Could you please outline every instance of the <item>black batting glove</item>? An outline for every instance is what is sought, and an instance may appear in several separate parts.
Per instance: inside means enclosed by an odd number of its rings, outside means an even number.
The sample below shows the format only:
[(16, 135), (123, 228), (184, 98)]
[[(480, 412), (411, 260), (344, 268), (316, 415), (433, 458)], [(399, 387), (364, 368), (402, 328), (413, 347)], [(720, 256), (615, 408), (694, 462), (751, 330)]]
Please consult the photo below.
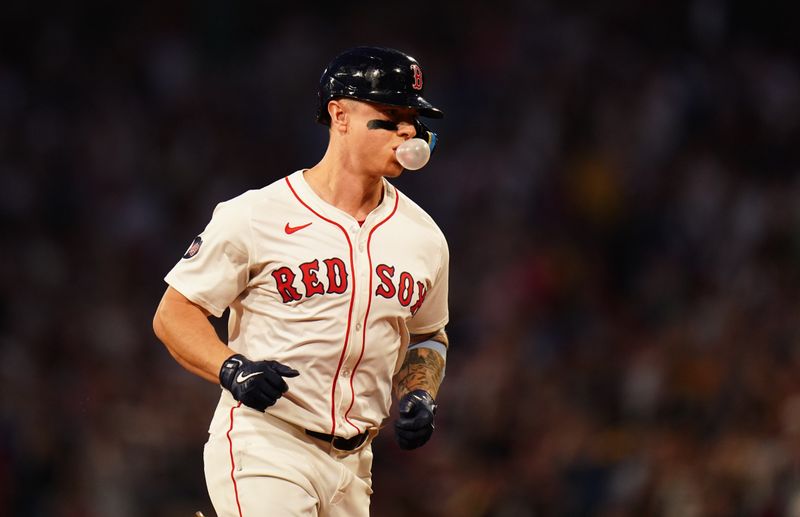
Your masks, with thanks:
[(395, 432), (398, 443), (401, 449), (408, 450), (414, 449), (423, 445), (428, 441), (434, 430), (434, 416), (436, 412), (436, 406), (432, 397), (427, 391), (419, 389), (408, 393), (398, 403), (399, 417), (395, 423)]
[(299, 375), (298, 371), (276, 361), (251, 361), (240, 354), (234, 354), (223, 363), (219, 374), (220, 384), (232, 393), (233, 397), (247, 406), (262, 412), (274, 404), (289, 389), (283, 377), (295, 377)]

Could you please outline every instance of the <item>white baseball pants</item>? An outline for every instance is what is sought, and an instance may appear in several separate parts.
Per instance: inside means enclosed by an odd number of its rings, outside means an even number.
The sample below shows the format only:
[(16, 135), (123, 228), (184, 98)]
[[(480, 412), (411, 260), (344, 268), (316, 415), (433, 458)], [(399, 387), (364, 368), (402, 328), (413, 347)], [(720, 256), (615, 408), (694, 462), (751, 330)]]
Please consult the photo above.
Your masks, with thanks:
[(218, 408), (204, 452), (205, 474), (209, 495), (219, 517), (315, 516), (320, 517), (367, 517), (369, 513), (372, 462), (371, 435), (362, 447), (348, 453), (334, 449), (330, 444), (307, 435), (303, 429), (272, 416), (241, 405), (227, 410), (227, 417), (221, 413), (226, 408)]

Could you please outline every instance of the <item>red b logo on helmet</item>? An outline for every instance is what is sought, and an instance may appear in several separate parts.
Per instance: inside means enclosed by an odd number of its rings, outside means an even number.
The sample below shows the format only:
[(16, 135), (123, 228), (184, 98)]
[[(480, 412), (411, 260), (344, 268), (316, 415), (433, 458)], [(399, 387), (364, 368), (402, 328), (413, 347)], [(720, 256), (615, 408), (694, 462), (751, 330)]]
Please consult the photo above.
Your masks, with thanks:
[(413, 77), (414, 81), (411, 87), (416, 90), (421, 90), (423, 87), (423, 83), (422, 72), (420, 68), (417, 64), (412, 64), (411, 67), (413, 73)]

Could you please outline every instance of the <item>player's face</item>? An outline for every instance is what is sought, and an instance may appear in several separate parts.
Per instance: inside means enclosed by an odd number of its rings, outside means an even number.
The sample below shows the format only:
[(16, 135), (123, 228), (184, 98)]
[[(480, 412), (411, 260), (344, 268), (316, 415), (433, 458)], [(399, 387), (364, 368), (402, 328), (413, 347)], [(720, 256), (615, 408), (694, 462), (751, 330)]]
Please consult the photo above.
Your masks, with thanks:
[(406, 140), (414, 137), (416, 133), (413, 125), (417, 114), (417, 109), (362, 102), (354, 102), (355, 109), (352, 111), (348, 130), (360, 167), (370, 174), (393, 177), (400, 175), (403, 169), (396, 158), (395, 151), (399, 145)]

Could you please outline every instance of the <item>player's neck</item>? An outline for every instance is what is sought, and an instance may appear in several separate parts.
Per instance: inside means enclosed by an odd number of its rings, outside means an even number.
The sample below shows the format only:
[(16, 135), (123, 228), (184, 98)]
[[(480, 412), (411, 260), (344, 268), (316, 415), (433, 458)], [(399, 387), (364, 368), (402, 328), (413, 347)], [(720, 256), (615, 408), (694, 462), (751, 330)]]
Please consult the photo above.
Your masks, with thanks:
[(323, 159), (319, 164), (305, 171), (304, 176), (305, 180), (318, 196), (328, 203), (353, 216), (356, 220), (363, 221), (370, 212), (380, 203), (383, 193), (383, 185), (382, 176), (374, 177), (356, 174), (343, 167), (335, 167)]

